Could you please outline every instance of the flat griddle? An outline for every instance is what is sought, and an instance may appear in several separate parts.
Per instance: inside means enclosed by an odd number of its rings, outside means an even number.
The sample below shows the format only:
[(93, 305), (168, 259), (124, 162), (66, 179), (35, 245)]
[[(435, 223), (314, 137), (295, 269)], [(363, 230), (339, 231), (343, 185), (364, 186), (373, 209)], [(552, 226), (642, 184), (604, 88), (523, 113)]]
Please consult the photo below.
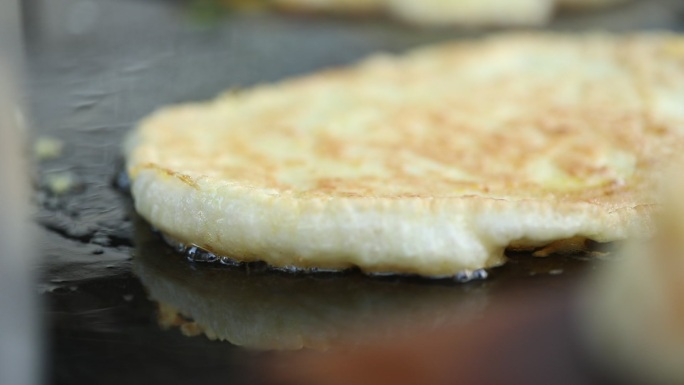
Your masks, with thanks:
[[(350, 63), (376, 51), (400, 52), (423, 44), (496, 32), (489, 30), (428, 29), (408, 26), (385, 19), (233, 12), (212, 19), (184, 1), (133, 1), (34, 0), (23, 2), (27, 58), (27, 102), (34, 136), (48, 135), (65, 141), (65, 153), (57, 159), (37, 162), (35, 176), (36, 232), (41, 242), (41, 290), (48, 344), (48, 381), (54, 384), (228, 384), (255, 383), (254, 365), (289, 355), (246, 349), (200, 336), (188, 338), (176, 330), (162, 330), (157, 323), (157, 305), (133, 270), (134, 258), (145, 258), (154, 266), (176, 276), (219, 275), (225, 267), (189, 263), (176, 254), (133, 212), (131, 198), (115, 185), (121, 165), (119, 146), (124, 134), (143, 116), (166, 104), (208, 99), (229, 88), (238, 88)], [(480, 344), (479, 352), (499, 351), (501, 360), (488, 371), (500, 376), (483, 375), (480, 383), (575, 384), (609, 384), (608, 378), (595, 370), (577, 346), (572, 318), (574, 290), (588, 272), (606, 262), (580, 255), (538, 260), (525, 255), (512, 255), (509, 265), (492, 270), (488, 280), (467, 283), (399, 277), (366, 277), (357, 272), (311, 278), (266, 271), (230, 270), (230, 275), (258, 275), (264, 284), (291, 279), (318, 280), (304, 289), (315, 292), (317, 284), (355, 288), (380, 286), (386, 291), (410, 285), (424, 289), (432, 286), (461, 298), (484, 291), (492, 305), (507, 300), (519, 287), (532, 293), (525, 308), (531, 311), (527, 322), (511, 322), (511, 337)], [(643, 0), (592, 13), (564, 13), (549, 28), (556, 30), (594, 30), (627, 31), (650, 29), (684, 30), (684, 3), (677, 0), (649, 1)], [(66, 196), (52, 195), (44, 182), (47, 175), (67, 171), (76, 176), (76, 184)], [(499, 310), (482, 309), (482, 317), (506, 317), (516, 310)], [(486, 327), (464, 326), (464, 333), (487, 335)], [(469, 384), (479, 383), (472, 369), (462, 368)], [(387, 305), (381, 298), (372, 305), (381, 308)]]

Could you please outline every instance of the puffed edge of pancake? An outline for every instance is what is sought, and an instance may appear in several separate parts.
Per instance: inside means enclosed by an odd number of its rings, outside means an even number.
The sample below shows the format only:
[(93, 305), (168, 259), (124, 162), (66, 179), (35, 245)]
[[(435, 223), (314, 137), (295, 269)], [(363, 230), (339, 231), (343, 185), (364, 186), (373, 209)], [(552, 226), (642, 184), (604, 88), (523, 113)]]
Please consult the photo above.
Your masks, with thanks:
[(582, 237), (599, 242), (622, 240), (634, 235), (646, 235), (651, 232), (650, 205), (611, 206), (588, 202), (566, 202), (555, 200), (509, 200), (475, 196), (445, 198), (317, 197), (300, 198), (293, 194), (241, 185), (235, 182), (194, 179), (178, 174), (170, 174), (163, 169), (147, 165), (132, 170), (132, 191), (137, 212), (162, 232), (181, 242), (196, 245), (218, 255), (227, 256), (240, 261), (263, 261), (275, 267), (289, 267), (337, 269), (356, 267), (371, 273), (402, 273), (429, 276), (444, 276), (500, 265), (505, 261), (504, 250), (513, 243), (517, 247), (540, 246), (561, 240)]

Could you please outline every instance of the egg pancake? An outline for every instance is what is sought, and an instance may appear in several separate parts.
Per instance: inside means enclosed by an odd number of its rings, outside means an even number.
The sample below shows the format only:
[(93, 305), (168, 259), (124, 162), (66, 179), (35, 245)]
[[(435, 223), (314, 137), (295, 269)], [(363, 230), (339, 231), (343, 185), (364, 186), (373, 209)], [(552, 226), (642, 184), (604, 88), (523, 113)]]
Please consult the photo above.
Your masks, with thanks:
[(400, 56), (376, 55), (350, 68), (331, 70), (223, 95), (212, 101), (163, 108), (144, 120), (129, 136), (126, 145), (127, 168), (137, 211), (153, 225), (175, 240), (243, 261), (261, 260), (277, 267), (341, 269), (357, 266), (367, 272), (413, 273), (428, 276), (447, 276), (502, 264), (506, 247), (538, 247), (561, 240), (583, 238), (605, 243), (651, 232), (652, 178), (673, 155), (684, 148), (684, 39), (678, 35), (649, 34), (625, 36), (520, 34), (498, 36), (419, 49)]

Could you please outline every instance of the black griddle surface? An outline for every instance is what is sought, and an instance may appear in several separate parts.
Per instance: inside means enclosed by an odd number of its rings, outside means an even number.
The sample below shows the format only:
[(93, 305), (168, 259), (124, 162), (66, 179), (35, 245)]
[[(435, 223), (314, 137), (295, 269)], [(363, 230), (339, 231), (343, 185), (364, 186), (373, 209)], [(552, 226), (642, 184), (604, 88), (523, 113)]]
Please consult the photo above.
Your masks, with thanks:
[[(233, 14), (214, 20), (196, 20), (185, 1), (133, 1), (34, 0), (24, 2), (26, 46), (27, 104), (35, 136), (48, 135), (66, 142), (63, 157), (38, 163), (35, 178), (36, 223), (41, 242), (41, 283), (49, 347), (49, 382), (56, 384), (227, 384), (254, 383), (252, 366), (271, 355), (200, 337), (185, 337), (177, 330), (162, 330), (157, 323), (157, 307), (132, 271), (134, 254), (142, 253), (169, 258), (173, 267), (193, 276), (213, 267), (192, 265), (175, 256), (132, 211), (130, 197), (113, 187), (120, 165), (120, 143), (124, 134), (140, 119), (162, 105), (211, 98), (225, 89), (263, 83), (355, 61), (375, 51), (399, 52), (423, 44), (486, 33), (451, 29), (421, 29), (375, 18), (350, 19), (257, 13)], [(575, 257), (540, 260), (518, 255), (508, 266), (493, 271), (489, 280), (465, 285), (451, 282), (408, 279), (406, 284), (422, 286), (436, 285), (468, 295), (468, 290), (483, 291), (494, 301), (514, 288), (524, 287), (564, 298), (585, 273), (601, 263)], [(594, 29), (620, 31), (648, 29), (684, 30), (684, 3), (674, 0), (634, 2), (605, 11), (562, 15), (551, 27), (558, 30)], [(564, 383), (606, 383), (586, 374), (565, 336), (571, 328), (560, 321), (557, 333), (546, 332), (545, 344), (557, 344), (566, 363), (554, 362)], [(58, 197), (49, 194), (42, 180), (48, 174), (66, 171), (76, 176), (77, 184), (71, 193)], [(403, 278), (369, 278), (353, 273), (324, 279), (354, 284), (372, 279), (387, 285), (404, 285)], [(544, 331), (529, 333), (531, 342)], [(585, 374), (567, 377), (568, 372)], [(553, 378), (553, 369), (545, 379)]]

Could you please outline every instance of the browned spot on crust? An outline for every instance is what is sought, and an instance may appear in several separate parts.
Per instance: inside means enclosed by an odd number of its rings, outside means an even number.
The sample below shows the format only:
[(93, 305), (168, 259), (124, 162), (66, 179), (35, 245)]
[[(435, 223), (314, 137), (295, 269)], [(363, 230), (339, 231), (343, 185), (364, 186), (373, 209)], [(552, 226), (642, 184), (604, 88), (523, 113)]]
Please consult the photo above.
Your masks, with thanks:
[(138, 169), (154, 169), (165, 174), (165, 175), (173, 177), (190, 186), (195, 189), (199, 189), (199, 186), (193, 178), (187, 175), (165, 168), (153, 163), (145, 163), (138, 167)]
[(186, 175), (180, 174), (175, 174), (176, 177), (183, 182), (196, 189), (198, 189), (199, 188), (196, 182), (190, 177)]

